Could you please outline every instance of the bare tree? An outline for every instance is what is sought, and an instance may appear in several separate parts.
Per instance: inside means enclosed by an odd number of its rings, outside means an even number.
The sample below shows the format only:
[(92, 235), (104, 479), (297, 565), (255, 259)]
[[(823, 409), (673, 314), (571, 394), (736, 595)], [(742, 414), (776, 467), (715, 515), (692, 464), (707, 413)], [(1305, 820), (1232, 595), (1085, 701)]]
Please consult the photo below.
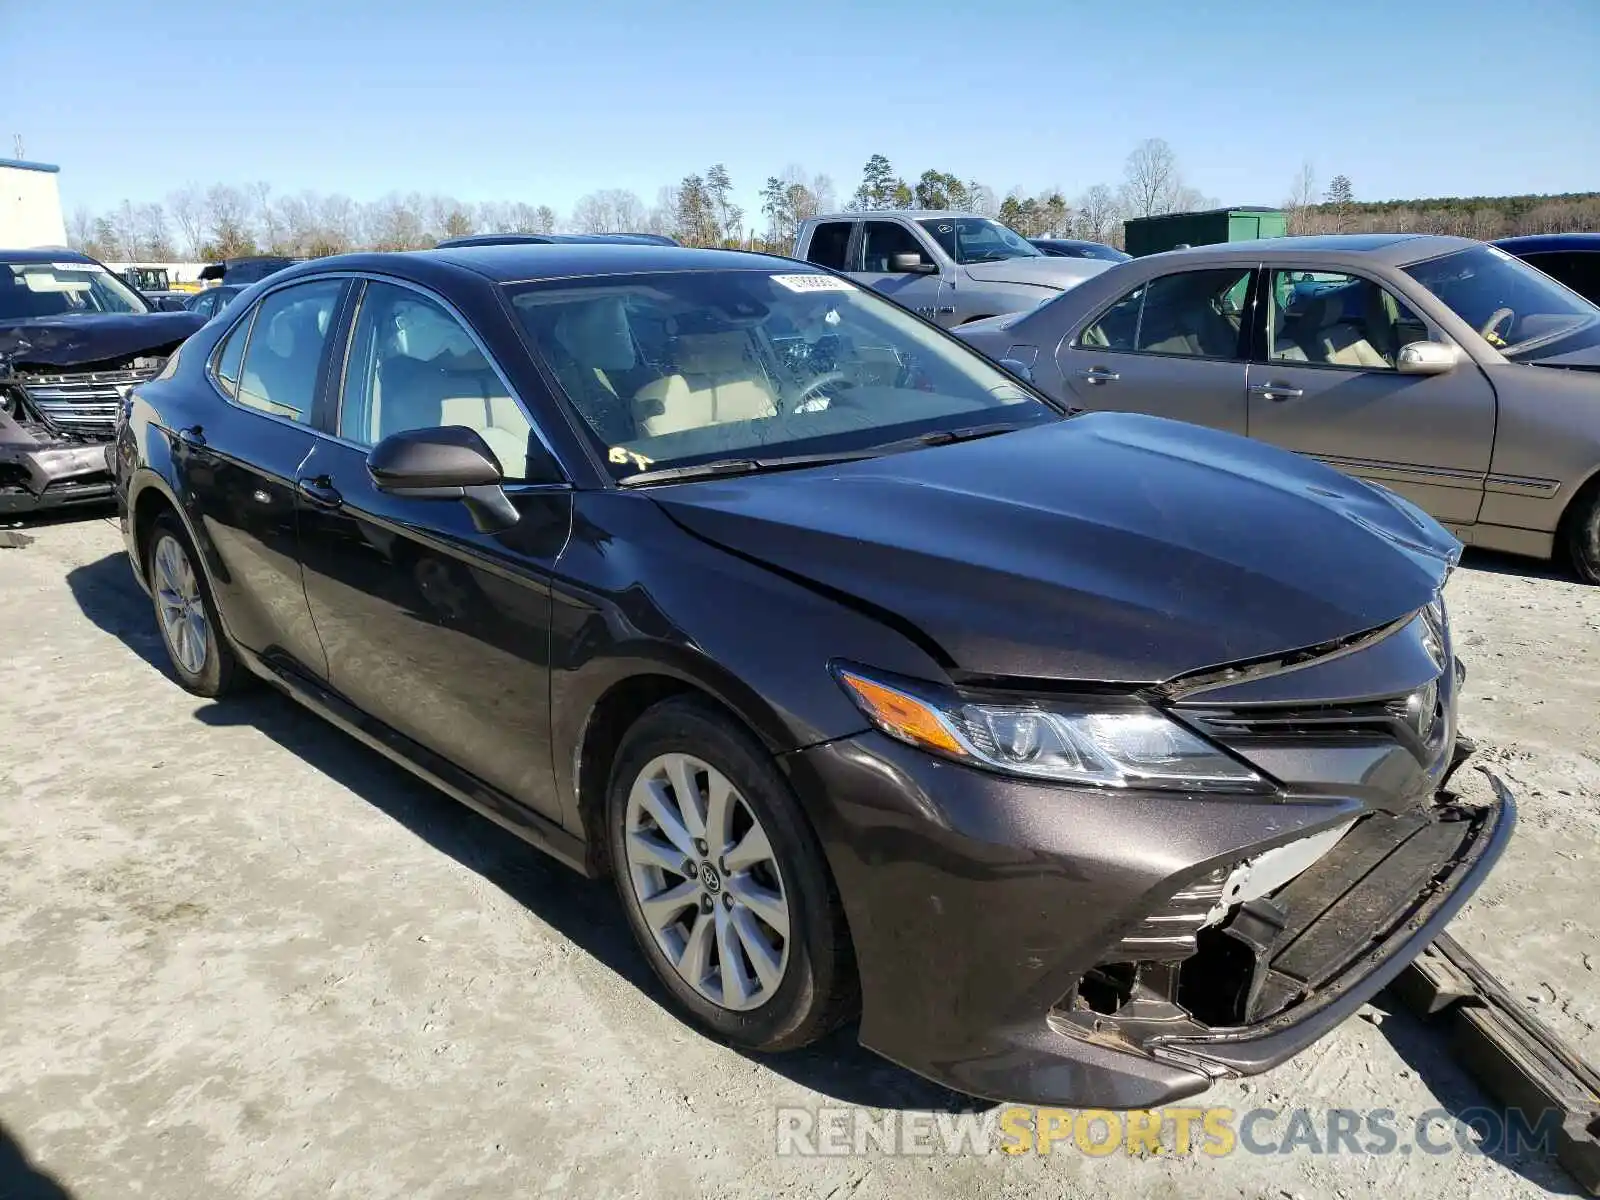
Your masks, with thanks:
[(95, 241), (95, 217), (86, 206), (78, 206), (67, 221), (68, 245), (75, 250), (90, 254), (90, 247)]
[(644, 204), (634, 192), (618, 189), (607, 189), (588, 194), (580, 199), (574, 209), (573, 222), (580, 232), (611, 233), (637, 230), (645, 223), (647, 214)]
[(244, 190), (250, 202), (250, 221), (258, 231), (261, 248), (270, 253), (282, 253), (282, 227), (272, 200), (272, 185), (266, 181), (257, 181), (246, 186)]
[(205, 197), (205, 221), (211, 248), (220, 260), (252, 253), (257, 246), (250, 225), (250, 200), (240, 189), (226, 185), (215, 185), (207, 190)]
[(1290, 234), (1302, 234), (1312, 232), (1314, 214), (1313, 209), (1319, 195), (1314, 167), (1310, 161), (1304, 161), (1293, 183), (1290, 194), (1284, 203), (1287, 219), (1287, 229)]
[(1116, 197), (1108, 185), (1096, 184), (1089, 188), (1078, 200), (1075, 228), (1079, 236), (1087, 240), (1104, 243), (1110, 243), (1121, 220)]
[(1173, 211), (1182, 185), (1176, 154), (1164, 139), (1152, 138), (1141, 142), (1127, 158), (1123, 188), (1123, 206), (1127, 217), (1141, 217), (1162, 214)]
[(181, 239), (183, 252), (193, 261), (199, 258), (204, 237), (205, 201), (199, 185), (191, 182), (169, 193), (166, 204), (175, 222)]

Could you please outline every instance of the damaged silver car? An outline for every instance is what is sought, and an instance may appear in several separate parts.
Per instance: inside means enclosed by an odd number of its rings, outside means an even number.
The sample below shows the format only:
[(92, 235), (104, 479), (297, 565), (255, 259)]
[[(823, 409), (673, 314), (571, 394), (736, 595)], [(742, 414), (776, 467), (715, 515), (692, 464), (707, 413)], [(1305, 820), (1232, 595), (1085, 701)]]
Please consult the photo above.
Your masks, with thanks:
[(177, 347), (205, 322), (198, 313), (159, 311), (99, 262), (68, 250), (0, 251), (0, 516), (109, 501), (114, 497), (107, 453), (128, 388), (154, 377)]

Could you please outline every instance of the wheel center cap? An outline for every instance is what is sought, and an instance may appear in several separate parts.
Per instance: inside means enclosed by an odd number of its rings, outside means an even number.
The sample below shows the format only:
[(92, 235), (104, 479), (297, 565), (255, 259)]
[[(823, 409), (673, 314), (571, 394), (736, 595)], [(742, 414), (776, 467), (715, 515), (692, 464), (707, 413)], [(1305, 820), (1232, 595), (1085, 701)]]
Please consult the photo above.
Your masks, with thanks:
[(722, 879), (717, 869), (710, 861), (701, 863), (699, 875), (703, 886), (710, 894), (718, 894), (722, 888)]

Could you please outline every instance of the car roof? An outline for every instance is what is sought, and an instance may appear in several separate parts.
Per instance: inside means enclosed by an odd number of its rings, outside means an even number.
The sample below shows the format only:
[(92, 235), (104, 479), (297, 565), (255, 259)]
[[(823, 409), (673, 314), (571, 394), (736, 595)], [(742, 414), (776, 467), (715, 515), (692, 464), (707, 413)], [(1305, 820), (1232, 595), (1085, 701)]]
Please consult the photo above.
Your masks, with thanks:
[(496, 283), (634, 273), (730, 270), (745, 270), (822, 273), (815, 265), (779, 256), (742, 251), (614, 242), (610, 243), (497, 244), (383, 253), (368, 252), (334, 256), (300, 264), (272, 277), (276, 280), (340, 270), (368, 271), (422, 279), (436, 278), (440, 269), (471, 272)]
[(662, 235), (639, 233), (522, 234), (517, 233), (487, 233), (461, 236), (440, 241), (435, 248), (451, 248), (488, 245), (541, 244), (602, 244), (606, 243), (671, 245), (676, 243)]
[(1343, 234), (1291, 236), (1208, 244), (1167, 251), (1146, 257), (1166, 261), (1179, 258), (1202, 259), (1231, 263), (1242, 258), (1254, 259), (1289, 256), (1309, 260), (1325, 258), (1331, 261), (1346, 261), (1353, 255), (1374, 260), (1387, 265), (1403, 265), (1484, 244), (1473, 239), (1440, 235), (1387, 233), (1383, 234)]
[(978, 213), (960, 210), (936, 209), (894, 209), (892, 210), (863, 210), (838, 212), (819, 215), (812, 220), (819, 221), (844, 220), (855, 220), (898, 217), (912, 219), (922, 219), (943, 217), (949, 218), (989, 219)]
[(62, 247), (47, 248), (9, 249), (0, 249), (0, 261), (19, 263), (79, 262), (99, 265), (96, 260), (85, 254)]
[(1600, 233), (1571, 232), (1567, 233), (1526, 235), (1510, 237), (1497, 240), (1493, 244), (1512, 253), (1533, 253), (1559, 251), (1600, 252)]

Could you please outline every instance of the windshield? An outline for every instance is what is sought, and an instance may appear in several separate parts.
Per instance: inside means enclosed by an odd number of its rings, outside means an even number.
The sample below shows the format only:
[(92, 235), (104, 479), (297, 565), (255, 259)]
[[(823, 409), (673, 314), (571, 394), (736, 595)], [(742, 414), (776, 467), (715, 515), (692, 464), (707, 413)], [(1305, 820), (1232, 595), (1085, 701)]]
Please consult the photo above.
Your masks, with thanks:
[(1477, 246), (1402, 268), (1502, 352), (1512, 359), (1552, 340), (1593, 324), (1600, 318), (1600, 309), (1497, 247)]
[(94, 263), (66, 262), (0, 263), (0, 319), (24, 319), (100, 313), (143, 313), (149, 311), (145, 302), (122, 281), (104, 267)]
[(906, 438), (994, 423), (1022, 425), (1055, 421), (1061, 414), (1030, 395), (972, 351), (849, 281), (824, 274), (738, 270), (659, 273), (509, 285), (510, 299), (532, 345), (542, 355), (597, 441), (614, 477), (723, 459), (859, 452)]
[(970, 264), (1028, 257), (1043, 257), (1042, 252), (1017, 233), (993, 220), (974, 217), (925, 218), (918, 222), (957, 264)]

